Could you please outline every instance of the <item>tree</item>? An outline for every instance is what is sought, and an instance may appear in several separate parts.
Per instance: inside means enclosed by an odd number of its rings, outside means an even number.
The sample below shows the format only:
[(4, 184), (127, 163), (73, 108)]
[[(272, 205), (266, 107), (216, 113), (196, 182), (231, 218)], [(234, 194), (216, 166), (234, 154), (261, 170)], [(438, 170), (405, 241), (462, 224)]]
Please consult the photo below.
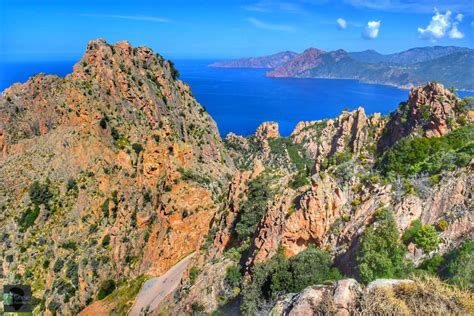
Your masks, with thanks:
[(433, 226), (429, 225), (422, 225), (421, 220), (415, 220), (411, 225), (404, 233), (402, 239), (407, 244), (411, 242), (415, 244), (425, 252), (428, 253), (437, 249), (439, 242), (439, 234)]
[(400, 243), (398, 229), (392, 212), (386, 209), (381, 209), (374, 214), (375, 221), (364, 232), (361, 238), (361, 244), (357, 256), (358, 268), (360, 275), (362, 281), (366, 283), (378, 278), (397, 278), (405, 275), (407, 266), (404, 259), (406, 249), (404, 245)]
[(298, 254), (290, 259), (290, 266), (292, 278), (291, 292), (298, 292), (310, 285), (319, 284), (327, 280), (340, 278), (340, 274), (336, 269), (331, 269), (332, 261), (331, 256), (325, 251), (317, 248), (313, 245), (310, 245), (306, 250)]

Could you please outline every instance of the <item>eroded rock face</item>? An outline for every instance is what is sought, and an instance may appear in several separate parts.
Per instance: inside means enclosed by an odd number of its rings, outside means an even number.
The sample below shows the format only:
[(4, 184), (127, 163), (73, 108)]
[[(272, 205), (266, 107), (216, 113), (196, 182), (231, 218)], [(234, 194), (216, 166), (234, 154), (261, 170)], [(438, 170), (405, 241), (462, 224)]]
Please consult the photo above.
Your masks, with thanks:
[(352, 112), (344, 112), (334, 120), (332, 119), (322, 121), (304, 122), (300, 122), (291, 134), (295, 143), (302, 144), (309, 154), (311, 158), (315, 159), (314, 172), (319, 172), (321, 168), (321, 164), (325, 159), (338, 153), (342, 153), (346, 151), (357, 155), (367, 150), (369, 144), (379, 137), (385, 122), (381, 119), (380, 114), (374, 114), (373, 116), (367, 117), (363, 108), (359, 108)]
[(278, 127), (278, 123), (274, 122), (263, 122), (257, 129), (255, 133), (256, 138), (262, 141), (267, 140), (271, 138), (276, 138), (280, 136)]
[[(144, 47), (135, 48), (125, 41), (111, 46), (103, 40), (90, 41), (81, 61), (74, 66), (74, 72), (64, 78), (40, 74), (29, 79), (26, 83), (14, 85), (3, 92), (0, 102), (0, 208), (5, 210), (0, 219), (4, 235), (2, 242), (5, 282), (13, 282), (17, 273), (23, 282), (33, 283), (33, 294), (40, 299), (44, 296), (46, 311), (60, 310), (66, 314), (73, 314), (96, 299), (100, 284), (106, 280), (134, 279), (143, 274), (159, 275), (187, 255), (200, 247), (215, 215), (225, 205), (216, 197), (226, 190), (228, 174), (234, 174), (233, 160), (228, 157), (214, 122), (192, 96), (188, 86), (175, 78), (171, 63)], [(28, 191), (34, 180), (44, 184), (48, 191), (46, 200), (32, 203)], [(33, 223), (23, 229), (18, 219), (37, 208), (39, 213)], [(29, 245), (23, 253), (18, 250), (23, 246)]]
[(459, 101), (455, 94), (440, 84), (434, 82), (422, 87), (411, 88), (408, 101), (399, 108), (392, 116), (386, 127), (386, 132), (379, 142), (378, 146), (379, 150), (383, 150), (388, 147), (390, 147), (398, 140), (410, 134), (416, 134), (421, 132), (420, 136), (433, 137), (438, 137), (446, 134), (456, 126), (456, 119), (459, 112), (457, 105)]
[(278, 301), (273, 308), (270, 315), (306, 315), (310, 316), (315, 315), (335, 315), (342, 316), (353, 315), (357, 308), (357, 303), (362, 292), (362, 287), (353, 279), (338, 280), (336, 284), (324, 286), (322, 285), (309, 287), (297, 294), (290, 294)]

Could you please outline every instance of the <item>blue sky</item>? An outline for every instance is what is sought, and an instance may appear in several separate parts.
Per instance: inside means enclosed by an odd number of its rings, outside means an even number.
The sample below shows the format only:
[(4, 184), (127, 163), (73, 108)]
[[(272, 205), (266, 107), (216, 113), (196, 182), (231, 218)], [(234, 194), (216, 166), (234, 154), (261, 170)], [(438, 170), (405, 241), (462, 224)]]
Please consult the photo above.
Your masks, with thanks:
[(302, 51), (309, 46), (329, 50), (341, 48), (350, 51), (374, 49), (383, 53), (397, 52), (413, 47), (439, 45), (451, 45), (473, 47), (474, 15), (474, 6), (471, 1), (379, 0), (301, 0), (297, 1), (277, 0), (235, 1), (230, 0), (210, 1), (187, 1), (181, 0), (167, 1), (75, 0), (0, 0), (1, 60), (56, 60), (77, 59), (82, 55), (88, 40), (101, 37), (112, 43), (122, 40), (129, 40), (134, 46), (146, 45), (169, 58), (230, 58), (268, 54), (284, 50)]

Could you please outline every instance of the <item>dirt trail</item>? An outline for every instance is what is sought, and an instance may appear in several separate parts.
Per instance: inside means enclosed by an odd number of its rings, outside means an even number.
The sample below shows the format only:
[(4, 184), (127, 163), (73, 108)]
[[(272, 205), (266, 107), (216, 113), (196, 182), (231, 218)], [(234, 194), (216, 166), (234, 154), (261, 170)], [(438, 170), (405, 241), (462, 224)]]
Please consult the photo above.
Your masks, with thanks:
[(142, 309), (144, 310), (148, 305), (150, 311), (154, 310), (164, 298), (174, 290), (178, 286), (183, 274), (194, 254), (194, 252), (183, 259), (171, 268), (165, 273), (162, 276), (153, 278), (145, 282), (137, 296), (136, 300), (129, 314), (132, 316), (139, 316)]

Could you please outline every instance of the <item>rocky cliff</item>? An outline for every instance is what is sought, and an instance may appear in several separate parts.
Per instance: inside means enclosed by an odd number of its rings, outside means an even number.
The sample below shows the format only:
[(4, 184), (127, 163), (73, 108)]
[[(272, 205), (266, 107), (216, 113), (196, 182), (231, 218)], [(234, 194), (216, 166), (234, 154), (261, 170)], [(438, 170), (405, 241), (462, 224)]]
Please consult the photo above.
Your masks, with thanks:
[[(341, 113), (337, 118), (299, 123), (289, 137), (280, 136), (277, 122), (264, 122), (248, 138), (229, 133), (223, 142), (212, 119), (193, 97), (188, 86), (179, 80), (173, 64), (145, 47), (134, 48), (126, 41), (111, 45), (102, 40), (91, 41), (82, 59), (75, 65), (72, 73), (64, 78), (40, 74), (4, 90), (0, 99), (0, 184), (2, 283), (31, 283), (37, 314), (122, 315), (130, 311), (138, 292), (148, 294), (142, 284), (149, 278), (161, 276), (181, 260), (178, 277), (172, 274), (178, 288), (169, 288), (147, 313), (155, 314), (222, 313), (305, 315), (324, 313), (343, 315), (386, 312), (389, 305), (397, 314), (422, 312), (472, 313), (472, 294), (451, 288), (437, 279), (415, 278), (413, 273), (431, 273), (456, 286), (473, 288), (469, 273), (472, 262), (474, 167), (474, 131), (468, 104), (436, 82), (411, 90), (407, 101), (389, 116), (367, 115), (363, 108)], [(407, 281), (371, 281), (382, 278), (412, 278)], [(426, 293), (429, 287), (437, 289), (431, 297)], [(325, 54), (314, 49), (307, 54)]]
[(196, 251), (203, 242), (213, 218), (223, 205), (222, 198), (225, 194), (227, 177), (234, 173), (233, 161), (227, 154), (213, 120), (193, 97), (188, 86), (177, 79), (173, 64), (145, 47), (134, 48), (126, 41), (111, 45), (102, 40), (90, 41), (83, 57), (74, 67), (74, 72), (64, 78), (39, 74), (23, 84), (15, 84), (3, 92), (0, 101), (0, 124), (2, 153), (0, 168), (0, 197), (2, 237), (2, 276), (4, 283), (27, 282), (32, 284), (34, 296), (41, 301), (37, 310), (74, 314), (106, 292), (107, 282), (114, 283), (114, 287), (124, 286), (143, 275), (159, 275), (191, 252)]
[[(442, 283), (436, 279), (408, 281), (410, 293), (422, 293), (435, 284), (440, 297), (433, 306), (428, 299), (421, 299), (414, 306), (413, 296), (400, 297), (401, 290), (396, 280), (379, 281), (365, 288), (353, 280), (338, 281), (335, 285), (321, 285), (308, 288), (296, 294), (268, 296), (291, 272), (292, 258), (296, 261), (315, 245), (327, 251), (334, 259), (334, 266), (345, 275), (360, 279), (359, 261), (364, 232), (377, 224), (379, 214), (387, 211), (393, 215), (397, 238), (403, 244), (404, 256), (412, 265), (423, 268), (431, 259), (451, 255), (461, 245), (473, 237), (474, 206), (472, 196), (474, 181), (472, 170), (474, 161), (469, 147), (474, 139), (468, 113), (463, 106), (464, 102), (441, 85), (433, 83), (423, 87), (412, 89), (406, 102), (390, 116), (384, 117), (378, 114), (367, 116), (362, 108), (349, 112), (343, 112), (338, 118), (318, 121), (300, 122), (289, 137), (280, 137), (274, 123), (263, 123), (253, 136), (245, 138), (233, 134), (226, 136), (226, 145), (239, 170), (229, 187), (227, 211), (215, 224), (216, 233), (213, 244), (203, 256), (217, 263), (203, 266), (197, 286), (185, 282), (161, 306), (161, 311), (190, 312), (197, 309), (210, 312), (216, 309), (229, 313), (239, 308), (245, 314), (259, 313), (277, 315), (290, 315), (383, 313), (392, 296), (399, 297), (396, 314), (429, 312), (436, 308), (451, 313), (473, 311), (466, 302), (473, 295), (454, 291), (448, 295)], [(391, 155), (412, 156), (399, 145), (408, 141), (437, 144), (448, 138), (454, 140), (453, 131), (460, 134), (463, 144), (454, 150), (467, 158), (456, 165), (445, 166), (435, 171), (422, 164), (415, 174), (407, 175), (400, 173), (395, 179), (384, 175), (386, 157)], [(436, 235), (435, 248), (427, 248), (405, 236), (418, 220)], [(413, 119), (401, 120), (400, 112), (417, 113), (420, 106), (428, 113), (426, 123), (413, 114)], [(431, 162), (434, 156), (450, 155), (445, 147), (426, 159)], [(243, 274), (240, 283), (232, 282), (235, 269)], [(377, 288), (385, 283), (393, 287), (387, 290)], [(291, 282), (288, 286), (276, 294), (291, 290)], [(210, 295), (198, 295), (205, 287)], [(452, 299), (462, 302), (455, 306), (451, 304)], [(206, 275), (212, 276), (212, 282), (206, 282)], [(220, 272), (222, 284), (215, 279)], [(222, 275), (222, 266), (226, 266), (226, 273)], [(245, 229), (252, 229), (250, 236)], [(249, 216), (249, 207), (254, 216)]]

